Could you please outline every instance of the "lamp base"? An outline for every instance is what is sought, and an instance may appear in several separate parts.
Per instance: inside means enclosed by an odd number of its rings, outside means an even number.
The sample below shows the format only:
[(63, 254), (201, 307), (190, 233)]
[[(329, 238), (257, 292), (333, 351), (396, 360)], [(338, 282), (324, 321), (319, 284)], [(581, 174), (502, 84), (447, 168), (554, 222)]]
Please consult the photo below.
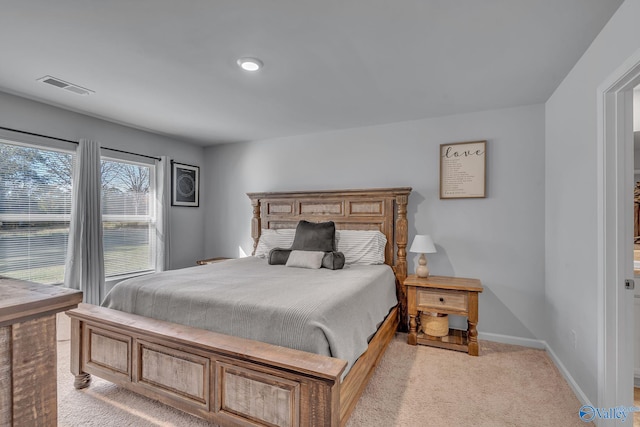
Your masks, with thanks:
[(429, 277), (429, 269), (425, 266), (418, 266), (416, 269), (416, 276), (420, 277), (425, 278)]
[(423, 278), (425, 278), (429, 277), (429, 270), (427, 266), (427, 262), (425, 254), (423, 254), (425, 253), (421, 254), (419, 260), (419, 264), (416, 268), (416, 276)]

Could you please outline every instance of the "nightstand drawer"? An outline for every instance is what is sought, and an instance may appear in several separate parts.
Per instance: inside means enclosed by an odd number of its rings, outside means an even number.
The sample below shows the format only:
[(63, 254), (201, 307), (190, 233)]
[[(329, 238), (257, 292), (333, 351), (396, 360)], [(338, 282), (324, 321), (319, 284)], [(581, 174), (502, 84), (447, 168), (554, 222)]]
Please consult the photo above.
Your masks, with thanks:
[(445, 310), (464, 312), (468, 311), (468, 293), (452, 290), (428, 289), (417, 289), (417, 308), (420, 310), (426, 309)]

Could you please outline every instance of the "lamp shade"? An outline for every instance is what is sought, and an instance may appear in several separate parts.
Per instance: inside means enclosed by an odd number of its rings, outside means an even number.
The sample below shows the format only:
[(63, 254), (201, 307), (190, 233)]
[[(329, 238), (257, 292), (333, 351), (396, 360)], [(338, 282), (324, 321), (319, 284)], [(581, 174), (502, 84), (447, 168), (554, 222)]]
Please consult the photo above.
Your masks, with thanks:
[(432, 238), (428, 235), (416, 235), (409, 250), (410, 252), (417, 253), (433, 253), (437, 252), (434, 244)]

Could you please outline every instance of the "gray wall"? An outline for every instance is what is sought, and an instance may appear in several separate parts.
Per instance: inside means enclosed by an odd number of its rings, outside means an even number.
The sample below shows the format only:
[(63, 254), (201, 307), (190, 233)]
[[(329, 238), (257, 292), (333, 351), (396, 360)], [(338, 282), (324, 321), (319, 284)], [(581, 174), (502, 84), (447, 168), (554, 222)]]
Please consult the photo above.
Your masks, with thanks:
[[(203, 167), (203, 147), (122, 126), (33, 101), (0, 92), (0, 126), (18, 129), (66, 139), (77, 140), (81, 138), (88, 138), (100, 141), (103, 146), (153, 156), (167, 155), (174, 160)], [(204, 238), (202, 231), (204, 224), (204, 208), (171, 207), (171, 268), (179, 268), (194, 265), (196, 260), (203, 258)], [(206, 191), (206, 183), (202, 182), (201, 191)], [(201, 169), (202, 176), (206, 178), (206, 170)], [(20, 138), (20, 134), (16, 134), (16, 138)]]
[[(597, 93), (598, 87), (640, 47), (640, 27), (637, 22), (640, 12), (640, 0), (627, 0), (621, 6), (577, 64), (546, 103), (545, 214), (546, 228), (546, 287), (547, 313), (549, 320), (548, 343), (591, 402), (597, 402), (597, 273), (597, 251), (598, 247), (597, 200)], [(569, 335), (571, 328), (577, 331), (577, 349), (573, 349)]]
[[(529, 338), (540, 338), (545, 328), (544, 295), (544, 110), (542, 105), (524, 107), (369, 127), (328, 133), (208, 147), (204, 152), (208, 169), (205, 200), (207, 214), (205, 247), (207, 256), (238, 256), (240, 250), (250, 254), (252, 247), (250, 235), (251, 206), (245, 192), (262, 191), (363, 188), (413, 186), (408, 209), (410, 240), (416, 234), (431, 234), (439, 252), (428, 256), (431, 274), (480, 278), (486, 288), (480, 297), (479, 331)], [(488, 198), (484, 199), (439, 200), (439, 144), (477, 140), (488, 140), (487, 177)], [(415, 258), (410, 254), (410, 271), (414, 269)]]

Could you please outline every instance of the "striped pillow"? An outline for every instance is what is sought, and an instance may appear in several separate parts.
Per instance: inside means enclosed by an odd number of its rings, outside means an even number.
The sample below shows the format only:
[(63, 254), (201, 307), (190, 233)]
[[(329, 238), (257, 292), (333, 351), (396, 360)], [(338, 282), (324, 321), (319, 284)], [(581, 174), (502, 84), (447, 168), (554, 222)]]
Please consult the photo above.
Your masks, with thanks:
[(271, 249), (278, 248), (290, 248), (293, 242), (295, 235), (295, 229), (262, 229), (256, 250), (254, 256), (261, 258), (267, 258)]
[(385, 261), (385, 249), (387, 241), (386, 236), (379, 231), (361, 230), (336, 230), (336, 250), (343, 253), (345, 257), (345, 264), (373, 265), (378, 264), (383, 264)]

